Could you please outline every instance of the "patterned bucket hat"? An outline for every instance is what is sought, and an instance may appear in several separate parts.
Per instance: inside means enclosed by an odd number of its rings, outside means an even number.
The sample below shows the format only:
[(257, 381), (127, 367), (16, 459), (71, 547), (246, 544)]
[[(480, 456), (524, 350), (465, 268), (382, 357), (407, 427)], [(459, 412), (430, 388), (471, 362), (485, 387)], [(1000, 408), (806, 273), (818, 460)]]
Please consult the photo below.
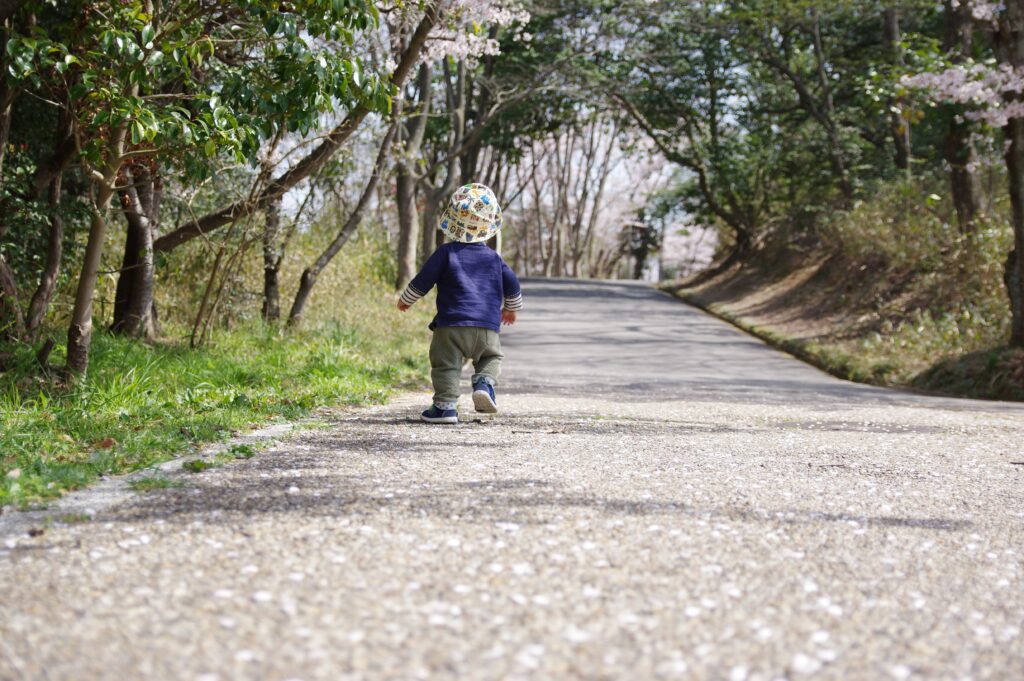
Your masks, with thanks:
[(464, 185), (454, 192), (445, 211), (440, 218), (439, 228), (452, 241), (468, 243), (484, 242), (497, 234), (502, 225), (502, 211), (492, 190), (484, 185), (477, 183)]

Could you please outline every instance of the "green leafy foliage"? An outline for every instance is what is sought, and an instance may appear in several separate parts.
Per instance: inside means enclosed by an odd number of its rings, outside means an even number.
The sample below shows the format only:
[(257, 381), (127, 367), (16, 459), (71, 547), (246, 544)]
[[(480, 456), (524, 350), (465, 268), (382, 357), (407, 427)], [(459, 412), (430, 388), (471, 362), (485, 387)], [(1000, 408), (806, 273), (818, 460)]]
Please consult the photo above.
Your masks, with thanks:
[(308, 134), (324, 113), (359, 102), (369, 102), (379, 111), (389, 109), (390, 86), (368, 68), (354, 50), (355, 33), (373, 28), (379, 19), (374, 4), (355, 0), (309, 0), (282, 6), (279, 2), (238, 0), (220, 8), (212, 20), (207, 6), (200, 0), (176, 3), (173, 14), (145, 12), (145, 2), (124, 2), (102, 8), (89, 1), (80, 0), (53, 7), (45, 4), (29, 33), (13, 33), (7, 41), (8, 73), (13, 85), (48, 93), (57, 100), (65, 90), (76, 115), (84, 158), (98, 165), (111, 130), (127, 124), (132, 151), (157, 156), (200, 178), (210, 172), (209, 158), (227, 153), (239, 162), (255, 160), (263, 142), (281, 127)]

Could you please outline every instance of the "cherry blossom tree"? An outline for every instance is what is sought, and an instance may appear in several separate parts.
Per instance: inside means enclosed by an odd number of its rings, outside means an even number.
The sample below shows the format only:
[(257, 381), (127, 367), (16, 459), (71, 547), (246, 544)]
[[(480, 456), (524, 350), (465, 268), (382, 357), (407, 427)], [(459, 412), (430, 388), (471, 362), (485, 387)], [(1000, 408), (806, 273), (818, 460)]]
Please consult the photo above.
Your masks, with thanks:
[(518, 0), (504, 1), (472, 0), (449, 0), (442, 4), (442, 20), (432, 33), (425, 47), (422, 59), (426, 62), (436, 62), (448, 58), (474, 66), (483, 56), (494, 56), (500, 54), (500, 43), (497, 37), (497, 30), (511, 28), (514, 39), (529, 40), (529, 34), (523, 30), (530, 18), (530, 14)]
[[(461, 160), (472, 148), (462, 148), (470, 125), (482, 127), (490, 116), (486, 101), (491, 89), (487, 73), (490, 59), (500, 54), (499, 33), (508, 31), (512, 40), (529, 39), (522, 29), (531, 16), (518, 2), (481, 2), (477, 0), (453, 0), (443, 5), (444, 13), (425, 45), (417, 78), (404, 95), (402, 106), (405, 113), (396, 142), (396, 197), (398, 224), (396, 289), (403, 289), (415, 273), (423, 224), (423, 253), (425, 258), (433, 250), (427, 242), (433, 240), (433, 226), (436, 206), (454, 189)], [(428, 145), (427, 126), (431, 117), (446, 119), (448, 132), (444, 142), (445, 154), (452, 162), (444, 164), (444, 178), (432, 186), (428, 176), (440, 170), (435, 164), (426, 164), (423, 158), (424, 146)], [(468, 122), (467, 108), (475, 105), (477, 112), (473, 125)], [(389, 29), (399, 38), (403, 29), (399, 21)], [(422, 203), (425, 215), (421, 222), (418, 207)], [(392, 41), (398, 50), (401, 43), (399, 39)]]
[(952, 5), (969, 10), (972, 17), (993, 38), (997, 59), (995, 64), (965, 61), (936, 72), (907, 76), (902, 82), (908, 87), (923, 91), (933, 100), (959, 104), (967, 107), (964, 116), (1002, 130), (1005, 141), (1004, 159), (1006, 163), (1012, 208), (1014, 246), (1007, 258), (1004, 277), (1011, 304), (1011, 334), (1009, 344), (1013, 347), (1024, 347), (1024, 0), (1008, 0), (1004, 3), (995, 3), (978, 0), (955, 0)]

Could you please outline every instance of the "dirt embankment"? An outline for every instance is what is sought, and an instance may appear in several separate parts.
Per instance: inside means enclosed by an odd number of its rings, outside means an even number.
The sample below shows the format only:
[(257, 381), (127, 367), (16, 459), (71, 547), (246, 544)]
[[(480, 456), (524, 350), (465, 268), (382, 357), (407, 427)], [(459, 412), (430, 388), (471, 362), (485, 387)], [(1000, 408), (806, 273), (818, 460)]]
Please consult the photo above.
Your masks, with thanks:
[(1024, 351), (984, 346), (957, 317), (962, 316), (955, 273), (944, 279), (914, 276), (914, 272), (894, 272), (821, 254), (812, 256), (774, 258), (769, 265), (740, 265), (693, 286), (684, 282), (664, 287), (679, 297), (722, 318), (784, 350), (839, 377), (860, 382), (903, 387), (943, 394), (1009, 400), (1024, 400)]

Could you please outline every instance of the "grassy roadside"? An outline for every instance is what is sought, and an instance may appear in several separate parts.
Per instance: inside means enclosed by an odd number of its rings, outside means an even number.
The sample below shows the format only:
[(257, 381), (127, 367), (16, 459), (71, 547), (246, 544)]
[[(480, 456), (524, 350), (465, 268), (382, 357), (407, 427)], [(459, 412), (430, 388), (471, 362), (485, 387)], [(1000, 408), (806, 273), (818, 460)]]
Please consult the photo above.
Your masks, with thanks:
[(845, 342), (831, 339), (824, 333), (820, 341), (795, 337), (766, 324), (758, 324), (743, 315), (735, 314), (724, 304), (711, 302), (699, 292), (667, 286), (662, 288), (688, 304), (699, 308), (791, 355), (836, 377), (856, 382), (908, 389), (940, 395), (1015, 401), (1024, 401), (1024, 351), (998, 347), (951, 355), (920, 369), (920, 359), (909, 352), (903, 358), (897, 353), (888, 352), (883, 358), (871, 353), (869, 347), (878, 344), (877, 335)]
[[(203, 287), (196, 284), (209, 268), (209, 256), (203, 244), (190, 244), (172, 255), (158, 273), (157, 301), (164, 329), (160, 341), (150, 344), (117, 337), (101, 330), (109, 324), (109, 308), (99, 305), (88, 378), (69, 389), (40, 374), (33, 348), (22, 345), (0, 347), (0, 506), (28, 507), (45, 502), (104, 476), (142, 469), (265, 424), (303, 418), (319, 407), (380, 403), (397, 389), (425, 384), (432, 296), (402, 315), (395, 308), (393, 248), (373, 228), (358, 233), (330, 267), (321, 274), (300, 328), (286, 331), (263, 324), (258, 318), (263, 278), (262, 254), (257, 248), (248, 253), (239, 276), (231, 280), (209, 342), (197, 349), (188, 348), (187, 339)], [(295, 236), (282, 265), (281, 287), (286, 306), (306, 264), (320, 253), (335, 229), (329, 225)], [(70, 281), (51, 304), (50, 336), (62, 340), (67, 326), (65, 312), (74, 293)], [(101, 279), (97, 300), (113, 300), (115, 277)], [(59, 345), (50, 357), (51, 364), (62, 365), (64, 348)], [(112, 248), (106, 268), (117, 269), (120, 255)]]
[(811, 232), (776, 226), (742, 264), (708, 278), (696, 278), (664, 286), (666, 290), (787, 352), (838, 377), (854, 381), (973, 398), (1024, 400), (1024, 351), (1006, 348), (1010, 323), (1009, 301), (1003, 279), (1006, 259), (1013, 243), (1006, 195), (996, 194), (969, 232), (959, 231), (945, 176), (924, 176), (876, 185), (848, 210), (824, 216)]
[[(300, 418), (320, 406), (380, 403), (398, 386), (423, 380), (423, 334), (393, 335), (387, 337), (334, 324), (288, 334), (255, 324), (218, 333), (209, 346), (194, 351), (175, 344), (148, 345), (97, 332), (88, 379), (71, 389), (60, 389), (39, 377), (28, 347), (0, 380), (0, 505), (32, 505), (87, 484), (100, 476), (139, 469), (267, 422)], [(402, 326), (419, 320), (410, 318), (401, 320)]]

